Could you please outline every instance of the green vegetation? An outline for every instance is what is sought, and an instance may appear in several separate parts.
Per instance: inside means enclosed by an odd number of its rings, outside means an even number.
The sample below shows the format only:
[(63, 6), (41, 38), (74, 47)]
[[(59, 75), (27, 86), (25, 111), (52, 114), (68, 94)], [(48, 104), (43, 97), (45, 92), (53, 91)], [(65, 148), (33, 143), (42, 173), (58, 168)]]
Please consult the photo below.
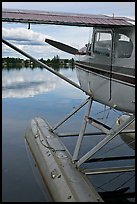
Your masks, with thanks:
[[(8, 57), (4, 58), (2, 58), (2, 69), (20, 69), (24, 67), (28, 67), (32, 68), (32, 69), (36, 67), (40, 67), (42, 70), (42, 67), (36, 63), (31, 61), (32, 60), (26, 59), (26, 60), (18, 58)], [(53, 68), (54, 69), (59, 70), (61, 68), (70, 68), (70, 66), (73, 70), (74, 66), (74, 61), (73, 57), (72, 59), (60, 59), (58, 55), (57, 55), (52, 58), (54, 59), (49, 59), (45, 60), (42, 58), (38, 60), (49, 66)]]

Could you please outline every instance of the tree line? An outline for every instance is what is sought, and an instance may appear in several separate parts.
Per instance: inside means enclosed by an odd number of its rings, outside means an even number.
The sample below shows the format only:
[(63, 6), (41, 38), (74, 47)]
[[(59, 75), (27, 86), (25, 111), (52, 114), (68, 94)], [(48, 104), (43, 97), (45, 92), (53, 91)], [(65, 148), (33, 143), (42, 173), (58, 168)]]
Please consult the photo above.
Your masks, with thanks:
[[(3, 70), (5, 68), (14, 68), (19, 69), (23, 67), (29, 67), (33, 68), (38, 67), (43, 68), (35, 62), (33, 62), (29, 59), (23, 59), (11, 57), (5, 57), (3, 58), (2, 59), (2, 66)], [(38, 60), (49, 66), (55, 68), (53, 69), (58, 69), (62, 67), (64, 68), (71, 67), (73, 68), (74, 66), (74, 61), (73, 57), (72, 59), (59, 59), (61, 58), (57, 55), (52, 58), (53, 59), (48, 59), (46, 60), (42, 58)]]

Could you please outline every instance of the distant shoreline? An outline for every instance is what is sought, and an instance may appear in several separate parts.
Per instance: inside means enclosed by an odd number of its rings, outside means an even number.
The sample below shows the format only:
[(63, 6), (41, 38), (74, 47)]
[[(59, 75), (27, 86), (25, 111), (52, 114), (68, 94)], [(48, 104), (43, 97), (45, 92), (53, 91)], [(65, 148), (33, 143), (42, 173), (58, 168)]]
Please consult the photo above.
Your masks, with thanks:
[[(7, 68), (17, 68), (30, 67), (32, 68), (39, 67), (43, 68), (40, 66), (38, 66), (38, 64), (34, 62), (33, 62), (29, 59), (23, 60), (25, 59), (10, 57), (6, 57), (2, 58), (2, 69)], [(51, 59), (44, 60), (43, 58), (39, 59), (38, 60), (51, 67), (56, 68), (54, 69), (61, 67), (74, 67), (74, 61), (73, 57), (72, 59), (60, 59), (58, 55), (56, 56), (55, 56)]]

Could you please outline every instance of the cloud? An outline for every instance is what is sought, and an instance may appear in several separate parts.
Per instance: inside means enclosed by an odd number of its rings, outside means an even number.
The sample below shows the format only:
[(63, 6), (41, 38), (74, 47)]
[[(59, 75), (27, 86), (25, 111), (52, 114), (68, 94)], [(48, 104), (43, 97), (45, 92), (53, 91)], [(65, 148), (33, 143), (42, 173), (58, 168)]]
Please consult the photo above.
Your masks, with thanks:
[[(36, 57), (37, 59), (43, 57), (44, 59), (51, 58), (60, 53), (62, 51), (56, 50), (58, 49), (53, 48), (45, 42), (45, 38), (47, 38), (54, 39), (54, 38), (48, 35), (42, 34), (42, 33), (31, 30), (29, 30), (25, 28), (19, 27), (21, 28), (4, 28), (3, 26), (2, 32), (2, 36), (5, 40), (9, 41), (20, 49)], [(2, 52), (3, 56), (14, 56), (17, 52), (7, 46), (3, 44), (2, 47)], [(21, 56), (23, 55), (18, 54)]]
[(26, 45), (39, 45), (44, 46), (45, 44), (44, 45), (45, 38), (49, 38), (50, 36), (45, 35), (41, 33), (35, 32), (33, 30), (29, 30), (24, 28), (13, 28), (15, 29), (11, 28), (10, 29), (8, 28), (3, 28), (2, 31), (2, 37), (6, 40), (14, 41), (15, 43), (15, 40), (17, 44)]
[[(59, 50), (45, 43), (45, 38), (48, 38), (62, 42), (67, 44), (78, 49), (82, 47), (88, 42), (91, 37), (92, 32), (89, 27), (84, 28), (76, 27), (65, 26), (51, 25), (32, 25), (30, 30), (23, 28), (24, 24), (7, 24), (3, 23), (3, 29), (2, 33), (4, 38), (10, 41), (14, 44), (20, 47), (30, 54), (31, 54), (38, 59), (42, 57), (45, 59), (52, 58), (56, 55), (58, 55), (62, 58), (71, 58), (74, 56)], [(112, 15), (123, 16), (134, 17), (135, 11), (135, 2), (2, 2), (2, 8), (23, 9), (52, 11), (59, 12), (84, 13), (91, 14), (91, 13), (95, 14), (99, 14)], [(7, 50), (3, 49), (3, 56), (9, 56)], [(10, 50), (9, 53), (13, 55)], [(23, 26), (19, 27), (16, 26)]]
[[(36, 57), (37, 59), (42, 58), (46, 59), (51, 58), (52, 58), (56, 55), (58, 55), (62, 58), (71, 58), (74, 56), (57, 49), (46, 43), (45, 42), (45, 38), (47, 38), (59, 41), (69, 45), (78, 49), (79, 49), (85, 45), (88, 41), (90, 31), (89, 28), (72, 27), (68, 26), (69, 27), (63, 26), (47, 26), (45, 31), (45, 26), (32, 26), (31, 30), (21, 27), (7, 28), (3, 27), (2, 31), (2, 35), (4, 39), (9, 41), (16, 46), (29, 54), (30, 54)], [(12, 53), (12, 49), (8, 48), (6, 47), (8, 46), (3, 46), (3, 56), (14, 56)], [(40, 32), (36, 31), (38, 30), (42, 31)], [(14, 53), (15, 55), (15, 50)]]

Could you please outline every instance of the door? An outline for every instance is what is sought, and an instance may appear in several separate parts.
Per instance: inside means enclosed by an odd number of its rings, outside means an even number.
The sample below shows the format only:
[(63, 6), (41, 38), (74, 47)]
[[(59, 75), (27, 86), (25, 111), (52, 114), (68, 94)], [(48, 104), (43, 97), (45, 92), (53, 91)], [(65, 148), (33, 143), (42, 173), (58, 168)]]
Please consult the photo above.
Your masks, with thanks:
[(91, 70), (94, 75), (94, 78), (92, 78), (92, 81), (94, 81), (94, 92), (95, 98), (99, 99), (99, 101), (105, 103), (106, 105), (111, 98), (111, 82), (112, 62), (112, 55), (113, 43), (112, 45), (113, 34), (111, 29), (97, 29), (95, 28), (93, 32), (93, 39), (92, 43), (91, 60), (90, 62), (91, 66)]

